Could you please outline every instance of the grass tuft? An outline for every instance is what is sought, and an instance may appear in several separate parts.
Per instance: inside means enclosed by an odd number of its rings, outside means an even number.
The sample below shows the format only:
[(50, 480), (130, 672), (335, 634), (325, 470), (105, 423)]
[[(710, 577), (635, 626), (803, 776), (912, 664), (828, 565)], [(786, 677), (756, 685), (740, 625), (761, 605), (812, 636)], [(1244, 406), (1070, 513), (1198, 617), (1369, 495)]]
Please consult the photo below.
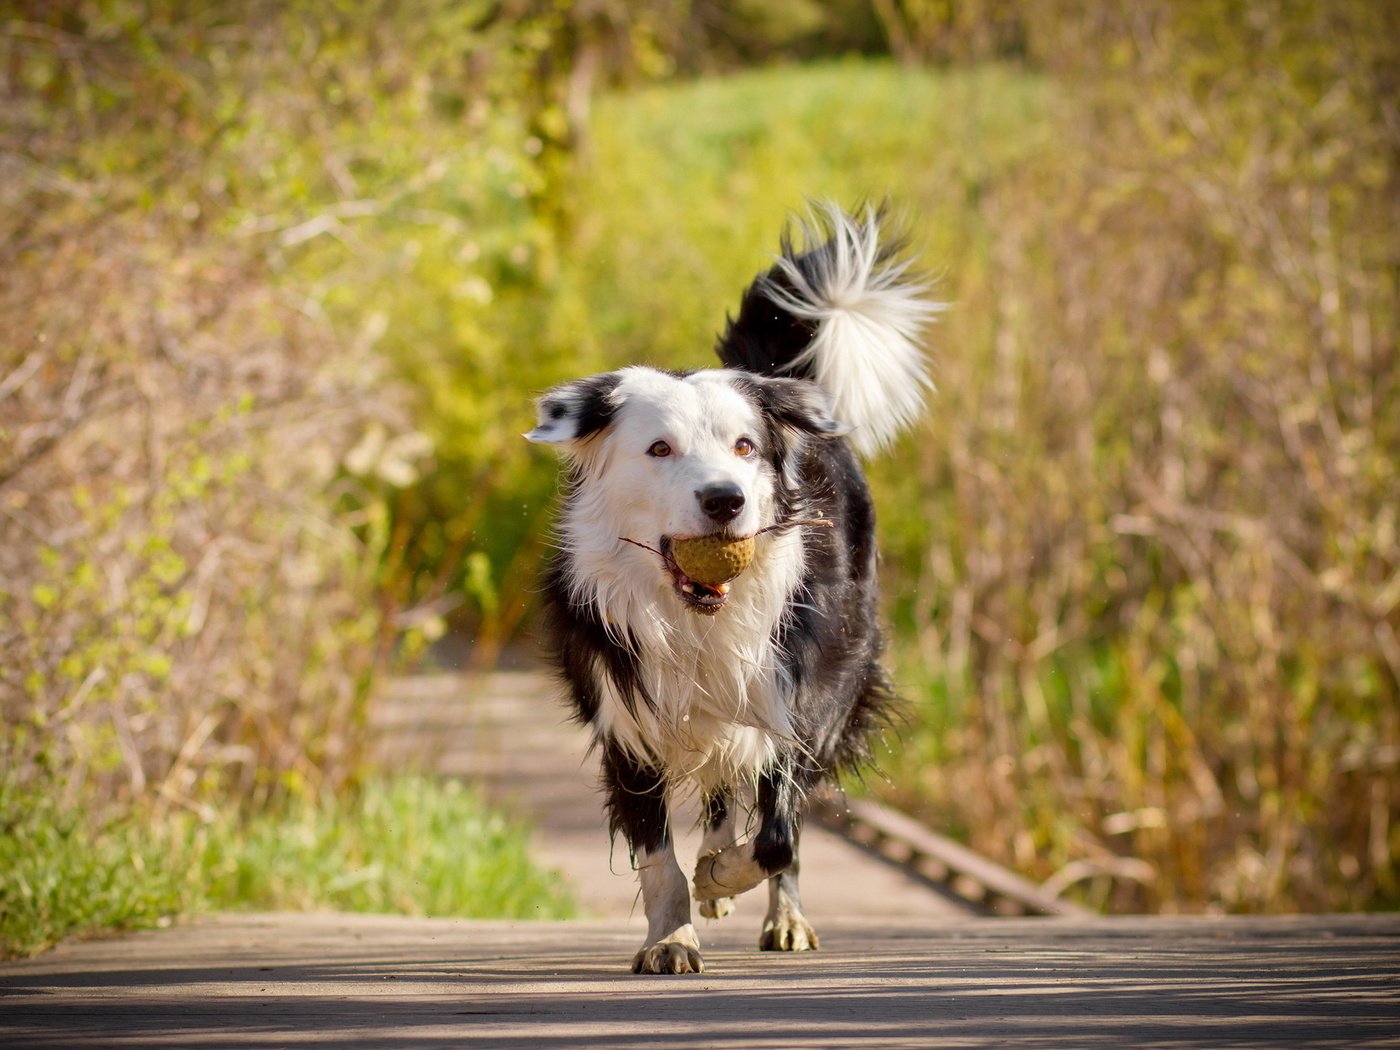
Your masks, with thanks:
[(337, 910), (451, 917), (542, 919), (570, 917), (574, 905), (556, 876), (530, 863), (525, 830), (485, 806), (477, 794), (458, 782), (417, 777), (370, 781), (344, 800), (301, 799), (248, 818), (231, 808), (203, 814), (146, 812), (99, 823), (44, 796), (0, 783), (0, 956), (33, 955), (66, 937), (164, 925), (183, 915), (216, 910)]

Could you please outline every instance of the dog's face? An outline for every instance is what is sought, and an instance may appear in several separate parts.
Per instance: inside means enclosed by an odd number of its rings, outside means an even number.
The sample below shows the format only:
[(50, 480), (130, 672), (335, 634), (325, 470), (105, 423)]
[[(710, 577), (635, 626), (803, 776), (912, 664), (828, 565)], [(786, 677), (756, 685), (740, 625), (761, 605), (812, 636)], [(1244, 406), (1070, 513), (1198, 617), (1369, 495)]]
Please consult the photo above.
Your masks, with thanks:
[(703, 585), (685, 577), (667, 555), (676, 538), (709, 535), (748, 537), (784, 520), (790, 509), (802, 439), (808, 436), (832, 437), (844, 431), (831, 417), (828, 397), (814, 384), (801, 380), (771, 379), (720, 369), (679, 375), (646, 368), (631, 368), (571, 382), (550, 391), (538, 402), (539, 422), (526, 438), (561, 447), (573, 469), (573, 516), (600, 534), (591, 538), (606, 545), (628, 540), (655, 549), (683, 602), (694, 611), (716, 612), (727, 602), (728, 587)]

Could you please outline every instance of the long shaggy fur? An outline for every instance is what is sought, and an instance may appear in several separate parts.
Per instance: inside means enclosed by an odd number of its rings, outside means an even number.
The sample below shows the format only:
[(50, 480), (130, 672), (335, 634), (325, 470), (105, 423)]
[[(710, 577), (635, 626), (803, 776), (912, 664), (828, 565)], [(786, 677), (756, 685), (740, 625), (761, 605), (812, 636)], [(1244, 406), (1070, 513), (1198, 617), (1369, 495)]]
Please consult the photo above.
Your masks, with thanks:
[[(628, 368), (563, 384), (539, 399), (539, 423), (527, 438), (559, 447), (568, 471), (556, 553), (545, 581), (545, 625), (556, 665), (600, 752), (610, 826), (626, 838), (641, 871), (650, 931), (633, 967), (644, 972), (689, 972), (702, 964), (670, 838), (668, 803), (675, 792), (692, 786), (705, 800), (707, 842), (730, 844), (701, 856), (694, 890), (706, 915), (724, 914), (719, 900), (771, 879), (764, 947), (815, 947), (816, 937), (797, 908), (796, 852), (805, 796), (820, 780), (864, 758), (871, 731), (889, 711), (893, 693), (880, 661), (874, 511), (856, 452), (877, 452), (915, 419), (930, 385), (920, 339), (937, 311), (872, 208), (857, 218), (823, 205), (799, 223), (800, 247), (786, 234), (776, 263), (752, 283), (717, 345), (725, 369), (685, 373)], [(757, 537), (754, 562), (729, 585), (690, 580), (666, 554), (673, 540), (708, 534)], [(738, 843), (734, 812), (750, 799), (756, 804), (758, 829)]]

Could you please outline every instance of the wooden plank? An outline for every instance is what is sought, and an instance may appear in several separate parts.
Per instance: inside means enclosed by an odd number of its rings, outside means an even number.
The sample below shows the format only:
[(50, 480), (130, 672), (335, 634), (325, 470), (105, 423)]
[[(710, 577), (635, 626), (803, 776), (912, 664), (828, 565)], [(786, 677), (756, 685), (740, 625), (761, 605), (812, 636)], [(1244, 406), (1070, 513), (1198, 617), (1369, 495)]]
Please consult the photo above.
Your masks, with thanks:
[(723, 923), (700, 931), (707, 971), (695, 977), (637, 977), (627, 971), (637, 934), (619, 922), (509, 923), (314, 914), (224, 916), (138, 936), (63, 946), (36, 959), (0, 964), (0, 1046), (36, 1050), (188, 1050), (207, 1047), (438, 1050), (449, 1047), (564, 1050), (663, 1046), (766, 1050), (793, 1046), (859, 1050), (911, 1047), (1014, 1050), (1226, 1047), (1346, 1049), (1400, 1047), (1400, 915), (949, 920), (942, 917), (839, 921), (823, 928), (820, 952), (758, 952), (752, 930)]
[[(962, 898), (1003, 911), (1016, 911), (1025, 915), (1088, 917), (1091, 911), (1047, 893), (1031, 881), (995, 863), (951, 839), (927, 828), (911, 817), (870, 800), (846, 798), (840, 802), (829, 800), (814, 803), (813, 815), (821, 822), (844, 831), (854, 840), (897, 863), (909, 865), (925, 877), (942, 884)], [(997, 901), (1012, 907), (997, 909)]]

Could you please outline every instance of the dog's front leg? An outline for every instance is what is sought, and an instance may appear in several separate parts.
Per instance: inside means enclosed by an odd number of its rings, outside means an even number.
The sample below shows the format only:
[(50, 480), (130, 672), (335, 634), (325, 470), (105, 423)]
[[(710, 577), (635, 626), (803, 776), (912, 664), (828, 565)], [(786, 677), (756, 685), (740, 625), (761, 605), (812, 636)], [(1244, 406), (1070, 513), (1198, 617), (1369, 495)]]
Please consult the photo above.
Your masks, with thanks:
[(648, 924), (647, 940), (634, 957), (632, 967), (634, 973), (676, 974), (704, 972), (696, 930), (691, 921), (687, 880), (676, 859), (669, 838), (658, 852), (640, 851), (637, 856), (639, 877)]
[[(705, 797), (704, 814), (704, 830), (696, 865), (702, 864), (706, 856), (717, 853), (736, 844), (735, 801), (727, 790), (721, 788), (713, 791)], [(706, 918), (717, 919), (727, 916), (735, 910), (735, 900), (729, 896), (712, 898), (699, 898), (699, 913)]]
[(793, 827), (793, 856), (790, 865), (784, 870), (772, 876), (769, 881), (769, 903), (759, 943), (761, 949), (767, 951), (793, 951), (816, 950), (819, 946), (819, 937), (802, 913), (798, 883), (799, 863), (798, 854), (799, 828)]
[(687, 881), (675, 858), (668, 822), (665, 776), (658, 770), (638, 762), (619, 747), (609, 744), (603, 759), (604, 783), (611, 829), (624, 834), (636, 863), (648, 925), (647, 939), (632, 960), (632, 972), (648, 974), (679, 974), (704, 972), (698, 937), (691, 920)]
[(760, 822), (758, 832), (752, 840), (703, 853), (697, 862), (694, 878), (694, 896), (701, 901), (739, 895), (788, 868), (794, 858), (796, 831), (800, 824), (800, 792), (793, 779), (794, 766), (790, 759), (781, 759), (777, 765), (763, 774), (758, 783), (757, 803)]

